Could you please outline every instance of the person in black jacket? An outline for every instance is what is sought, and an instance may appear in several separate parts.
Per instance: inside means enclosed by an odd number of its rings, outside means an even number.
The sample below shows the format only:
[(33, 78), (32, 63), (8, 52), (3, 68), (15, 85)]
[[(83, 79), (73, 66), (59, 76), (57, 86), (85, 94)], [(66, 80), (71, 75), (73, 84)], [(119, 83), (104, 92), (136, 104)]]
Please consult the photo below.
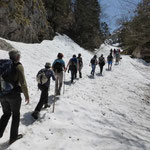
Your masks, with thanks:
[(77, 59), (77, 65), (78, 63), (77, 68), (79, 72), (79, 77), (82, 78), (82, 72), (81, 71), (83, 67), (83, 61), (80, 53), (79, 52)]
[(91, 75), (93, 75), (94, 76), (97, 63), (97, 55), (93, 55), (95, 56), (91, 59), (90, 63), (91, 63), (92, 70), (91, 71)]
[(100, 75), (102, 75), (103, 67), (105, 64), (105, 57), (104, 59), (103, 54), (101, 54), (101, 56), (99, 58), (98, 65), (99, 63), (100, 71)]
[(33, 113), (32, 114), (32, 115), (34, 119), (38, 119), (39, 113), (43, 106), (43, 104), (45, 108), (50, 107), (50, 105), (48, 103), (48, 90), (50, 86), (50, 78), (52, 77), (53, 80), (55, 80), (55, 78), (52, 70), (50, 69), (51, 67), (50, 63), (46, 63), (45, 66), (45, 68), (40, 70), (37, 75), (37, 77), (40, 73), (44, 72), (48, 80), (45, 82), (47, 83), (41, 84), (38, 83), (38, 87), (41, 91), (41, 94), (40, 99)]

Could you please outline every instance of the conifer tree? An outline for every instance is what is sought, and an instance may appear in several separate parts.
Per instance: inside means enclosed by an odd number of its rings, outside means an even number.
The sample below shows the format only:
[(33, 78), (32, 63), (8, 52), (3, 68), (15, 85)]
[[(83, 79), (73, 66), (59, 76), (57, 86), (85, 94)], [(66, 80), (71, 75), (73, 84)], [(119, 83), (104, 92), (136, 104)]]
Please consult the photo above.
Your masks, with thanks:
[(55, 33), (56, 32), (66, 34), (69, 32), (72, 25), (73, 19), (73, 15), (71, 9), (71, 0), (43, 0), (45, 4), (45, 7), (47, 11), (47, 16), (48, 20), (50, 23)]
[(99, 47), (101, 42), (100, 31), (100, 6), (97, 0), (76, 0), (75, 5), (75, 18), (74, 33), (74, 39), (77, 43), (85, 48), (92, 50)]
[(110, 34), (108, 26), (106, 22), (101, 22), (101, 31), (103, 39), (104, 40), (108, 38), (109, 35), (110, 37)]

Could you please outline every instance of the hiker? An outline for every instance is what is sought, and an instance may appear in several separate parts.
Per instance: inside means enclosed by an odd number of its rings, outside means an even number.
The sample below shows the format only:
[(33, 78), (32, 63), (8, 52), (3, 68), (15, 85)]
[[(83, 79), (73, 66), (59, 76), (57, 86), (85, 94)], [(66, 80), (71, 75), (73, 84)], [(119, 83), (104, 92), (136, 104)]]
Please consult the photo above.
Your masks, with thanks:
[(113, 54), (114, 58), (116, 55), (116, 49), (114, 49)]
[(34, 119), (38, 119), (39, 115), (39, 113), (41, 110), (44, 105), (44, 109), (45, 108), (51, 107), (50, 106), (48, 102), (48, 92), (50, 85), (50, 78), (52, 77), (53, 80), (55, 80), (54, 74), (52, 70), (49, 68), (51, 68), (51, 64), (47, 62), (45, 65), (45, 68), (42, 69), (38, 72), (37, 77), (38, 87), (41, 91), (41, 94), (40, 99), (33, 113), (32, 114), (32, 115)]
[(108, 70), (111, 70), (113, 61), (113, 58), (112, 53), (110, 53), (107, 58), (108, 66)]
[(116, 60), (115, 63), (116, 65), (119, 64), (120, 58), (120, 51), (118, 50), (116, 51), (115, 60)]
[[(0, 100), (2, 106), (3, 114), (0, 120), (0, 138), (2, 137), (5, 129), (12, 114), (12, 119), (10, 135), (9, 144), (11, 144), (17, 140), (23, 137), (23, 135), (18, 133), (18, 131), (20, 120), (20, 113), (21, 101), (22, 101), (21, 97), (21, 93), (22, 91), (25, 97), (25, 102), (29, 103), (29, 97), (28, 90), (24, 73), (24, 69), (21, 63), (20, 62), (21, 53), (17, 50), (13, 50), (9, 52), (10, 61), (11, 59), (12, 63), (11, 68), (11, 73), (9, 73), (6, 75), (5, 76), (6, 71), (2, 76), (3, 80), (7, 85), (11, 85), (11, 89), (8, 93), (4, 93), (3, 92), (9, 90), (7, 89), (3, 89), (6, 88), (1, 86), (1, 88), (3, 94), (1, 95)], [(8, 74), (9, 78), (8, 80), (7, 76)], [(11, 77), (11, 82), (10, 80)], [(8, 81), (9, 79), (9, 83)]]
[(110, 49), (110, 53), (112, 54), (113, 53), (113, 49)]
[(102, 75), (103, 67), (105, 64), (105, 57), (104, 59), (103, 54), (101, 54), (101, 56), (99, 58), (98, 65), (99, 63), (100, 71), (100, 75)]
[(77, 59), (75, 53), (69, 61), (66, 68), (66, 71), (69, 66), (69, 70), (71, 71), (71, 83), (73, 83), (73, 81), (77, 76)]
[(56, 77), (55, 84), (55, 95), (60, 95), (63, 81), (63, 72), (65, 69), (65, 63), (62, 58), (63, 58), (63, 54), (62, 53), (58, 53), (57, 58), (53, 63), (52, 67), (55, 74), (55, 79)]
[(91, 71), (91, 75), (93, 75), (94, 76), (97, 63), (97, 56), (95, 54), (94, 56), (91, 60), (90, 62), (91, 64), (92, 70)]
[(82, 72), (81, 71), (83, 67), (83, 63), (82, 58), (80, 53), (79, 52), (77, 59), (77, 65), (78, 63), (77, 67), (79, 72), (79, 78), (82, 78)]

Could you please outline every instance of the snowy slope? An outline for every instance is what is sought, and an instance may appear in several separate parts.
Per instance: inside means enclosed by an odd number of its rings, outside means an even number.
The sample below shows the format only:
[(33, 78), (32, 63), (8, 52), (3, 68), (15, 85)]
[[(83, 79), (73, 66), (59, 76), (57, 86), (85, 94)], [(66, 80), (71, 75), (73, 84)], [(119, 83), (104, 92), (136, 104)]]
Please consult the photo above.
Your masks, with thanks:
[[(8, 147), (8, 143), (10, 128), (10, 122), (2, 139), (0, 139), (0, 150), (81, 150), (150, 150), (150, 106), (149, 102), (150, 98), (149, 94), (150, 86), (150, 65), (136, 59), (132, 59), (128, 56), (124, 56), (120, 64), (118, 65), (113, 65), (112, 71), (106, 71), (107, 65), (105, 65), (103, 77), (99, 76), (99, 67), (96, 68), (96, 74), (94, 78), (91, 78), (90, 73), (91, 69), (89, 65), (90, 60), (93, 55), (80, 47), (66, 36), (56, 36), (53, 41), (44, 41), (40, 44), (27, 44), (8, 41), (12, 46), (21, 51), (22, 56), (21, 61), (23, 63), (30, 93), (30, 99), (31, 101), (29, 105), (25, 105), (24, 98), (22, 103), (21, 114), (20, 133), (24, 133), (24, 137)], [(70, 74), (66, 73), (65, 78), (65, 93), (58, 97), (56, 102), (55, 113), (52, 113), (52, 106), (48, 109), (41, 110), (40, 117), (37, 121), (34, 121), (31, 115), (40, 97), (40, 91), (38, 91), (35, 79), (37, 73), (44, 65), (48, 61), (52, 63), (56, 57), (58, 52), (62, 52), (64, 55), (64, 59), (67, 65), (69, 59), (75, 54), (81, 53), (84, 61), (83, 75), (83, 79), (77, 79), (74, 84), (70, 84)], [(102, 45), (100, 49), (96, 52), (99, 57), (102, 52), (106, 58), (111, 47), (107, 45)], [(54, 92), (54, 83), (52, 80), (49, 95), (49, 101), (51, 104)], [(8, 58), (7, 53), (3, 51), (0, 51), (0, 58)], [(0, 116), (2, 113), (1, 108), (0, 110)]]

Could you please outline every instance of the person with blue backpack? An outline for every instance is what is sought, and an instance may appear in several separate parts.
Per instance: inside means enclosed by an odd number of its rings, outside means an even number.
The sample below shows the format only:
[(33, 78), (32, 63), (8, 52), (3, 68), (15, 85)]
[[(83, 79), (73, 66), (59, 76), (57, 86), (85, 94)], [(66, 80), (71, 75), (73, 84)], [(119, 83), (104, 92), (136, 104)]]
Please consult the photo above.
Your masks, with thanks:
[(60, 95), (63, 82), (63, 75), (64, 77), (63, 72), (65, 69), (65, 63), (63, 59), (61, 58), (63, 58), (63, 54), (62, 53), (58, 53), (57, 58), (53, 63), (52, 66), (52, 68), (54, 72), (56, 80), (55, 81), (55, 95)]
[(38, 87), (41, 91), (41, 94), (40, 99), (33, 113), (32, 112), (32, 116), (34, 119), (38, 119), (39, 115), (39, 113), (44, 105), (44, 108), (47, 108), (51, 106), (48, 103), (48, 92), (50, 85), (50, 78), (52, 77), (53, 80), (55, 80), (55, 77), (53, 71), (49, 68), (51, 68), (51, 64), (47, 62), (45, 65), (45, 68), (41, 69), (38, 73), (36, 77), (38, 83)]
[(10, 135), (9, 144), (11, 144), (17, 140), (23, 137), (23, 135), (18, 133), (19, 126), (20, 120), (20, 113), (21, 101), (22, 101), (21, 97), (21, 93), (22, 91), (25, 97), (25, 101), (26, 101), (28, 105), (29, 101), (29, 97), (27, 85), (24, 73), (24, 69), (21, 63), (20, 62), (20, 52), (16, 50), (13, 50), (9, 52), (9, 54), (10, 60), (0, 60), (0, 79), (1, 77), (0, 84), (1, 85), (0, 92), (0, 101), (2, 106), (3, 114), (0, 119), (0, 138), (2, 137), (9, 120), (12, 114), (12, 119)]
[(66, 71), (69, 66), (69, 70), (71, 71), (71, 83), (73, 83), (73, 81), (77, 76), (77, 59), (75, 53), (69, 61), (66, 68)]

